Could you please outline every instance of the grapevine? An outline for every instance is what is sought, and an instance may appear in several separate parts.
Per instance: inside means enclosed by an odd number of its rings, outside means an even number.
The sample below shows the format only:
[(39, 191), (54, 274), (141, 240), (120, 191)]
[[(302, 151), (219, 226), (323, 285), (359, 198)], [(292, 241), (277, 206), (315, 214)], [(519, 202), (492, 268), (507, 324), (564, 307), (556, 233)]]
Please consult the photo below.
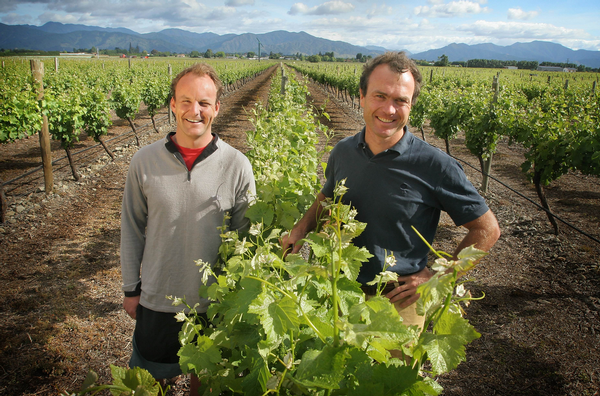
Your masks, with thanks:
[[(374, 395), (414, 394), (437, 395), (442, 389), (432, 378), (421, 374), (426, 360), (432, 364), (432, 376), (454, 369), (464, 358), (464, 345), (480, 336), (462, 317), (458, 304), (471, 299), (459, 286), (455, 295), (457, 274), (467, 270), (483, 253), (474, 249), (462, 252), (457, 262), (440, 261), (437, 265), (442, 271), (418, 289), (424, 297), (419, 309), (433, 325), (433, 331), (420, 334), (416, 327), (404, 326), (394, 306), (384, 296), (377, 296), (367, 301), (356, 279), (362, 262), (371, 257), (369, 252), (352, 244), (352, 239), (361, 233), (366, 225), (355, 220), (356, 211), (340, 201), (346, 190), (343, 184), (337, 186), (334, 197), (324, 202), (326, 215), (318, 230), (306, 237), (312, 253), (308, 259), (300, 255), (288, 255), (284, 261), (278, 239), (293, 223), (270, 207), (275, 191), (284, 199), (288, 187), (297, 188), (282, 183), (266, 189), (278, 178), (257, 177), (258, 196), (248, 213), (252, 225), (247, 236), (223, 229), (220, 267), (215, 270), (201, 260), (197, 263), (207, 285), (200, 288), (200, 295), (215, 301), (207, 312), (214, 324), (207, 328), (197, 319), (195, 307), (186, 306), (185, 299), (174, 297), (174, 304), (186, 307), (176, 316), (184, 323), (181, 335), (180, 364), (184, 372), (192, 372), (200, 377), (202, 394), (234, 393), (247, 395), (292, 394), (362, 395), (367, 388)], [(269, 105), (277, 111), (256, 121), (261, 127), (250, 138), (259, 148), (266, 144), (258, 137), (267, 129), (263, 123), (277, 122), (280, 115), (293, 125), (285, 105), (294, 101), (284, 97), (280, 103), (272, 94)], [(292, 157), (302, 155), (292, 146), (289, 152), (277, 152), (282, 159), (268, 170), (278, 176), (286, 172), (287, 162), (296, 167)], [(391, 357), (389, 350), (400, 350), (414, 359), (412, 363)], [(294, 139), (292, 134), (279, 139), (267, 134), (269, 143)], [(374, 283), (386, 283), (391, 273), (383, 272)], [(260, 166), (258, 173), (268, 176)]]

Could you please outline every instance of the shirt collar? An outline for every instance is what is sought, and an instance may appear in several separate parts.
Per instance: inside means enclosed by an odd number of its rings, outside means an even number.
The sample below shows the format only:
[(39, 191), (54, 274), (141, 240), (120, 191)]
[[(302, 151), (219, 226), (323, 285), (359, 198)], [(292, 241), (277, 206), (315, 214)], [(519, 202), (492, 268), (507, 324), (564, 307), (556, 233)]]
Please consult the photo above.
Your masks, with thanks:
[[(390, 148), (383, 152), (390, 151), (395, 151), (401, 155), (407, 151), (411, 143), (414, 138), (414, 134), (410, 133), (407, 126), (404, 126), (404, 134), (400, 141)], [(361, 131), (358, 136), (358, 140), (357, 147), (361, 148), (369, 148), (365, 140), (366, 128), (365, 126)]]
[[(178, 151), (177, 148), (172, 140), (172, 138), (175, 134), (177, 132), (169, 132), (166, 137), (165, 145), (168, 150), (173, 153)], [(213, 152), (217, 149), (217, 143), (219, 139), (218, 135), (214, 134), (216, 133), (211, 133), (212, 135), (212, 139), (210, 143), (206, 146), (205, 151), (208, 150), (208, 152), (212, 153)]]

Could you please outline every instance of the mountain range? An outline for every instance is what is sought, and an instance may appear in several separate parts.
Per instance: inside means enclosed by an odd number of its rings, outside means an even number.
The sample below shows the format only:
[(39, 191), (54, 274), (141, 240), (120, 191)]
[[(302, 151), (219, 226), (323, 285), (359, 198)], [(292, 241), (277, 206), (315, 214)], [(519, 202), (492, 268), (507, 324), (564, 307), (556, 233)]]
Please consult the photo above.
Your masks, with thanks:
[(15, 48), (50, 51), (71, 51), (75, 48), (87, 48), (112, 49), (117, 48), (128, 49), (130, 45), (148, 51), (187, 53), (194, 51), (204, 52), (209, 49), (215, 52), (235, 53), (258, 52), (259, 40), (261, 45), (261, 53), (280, 53), (288, 55), (299, 53), (309, 55), (333, 51), (337, 57), (355, 57), (357, 53), (374, 56), (384, 51), (373, 50), (340, 41), (333, 41), (312, 36), (304, 32), (295, 33), (284, 31), (278, 31), (262, 34), (251, 33), (218, 35), (213, 33), (195, 33), (179, 29), (167, 29), (157, 32), (142, 34), (123, 28), (106, 28), (49, 22), (41, 26), (25, 25), (10, 25), (0, 24), (0, 48), (11, 49)]
[[(386, 48), (373, 46), (362, 47), (341, 41), (334, 41), (316, 37), (304, 32), (275, 31), (263, 34), (248, 33), (219, 35), (214, 33), (195, 33), (179, 29), (166, 29), (159, 32), (141, 34), (127, 28), (110, 28), (49, 22), (41, 26), (0, 24), (0, 48), (11, 49), (15, 48), (50, 51), (71, 51), (75, 48), (92, 48), (107, 49), (136, 47), (148, 51), (188, 53), (192, 51), (204, 52), (209, 49), (215, 52), (236, 53), (257, 52), (260, 41), (262, 53), (279, 53), (290, 55), (298, 53), (309, 55), (334, 51), (336, 57), (354, 58), (357, 53), (375, 56), (386, 51)], [(540, 41), (534, 41), (529, 43), (517, 43), (507, 46), (499, 46), (491, 43), (471, 45), (454, 43), (444, 47), (423, 52), (410, 54), (413, 59), (436, 61), (442, 55), (448, 56), (449, 61), (465, 61), (472, 59), (521, 60), (562, 63), (566, 62), (585, 65), (594, 68), (600, 68), (600, 51), (573, 50), (556, 43)]]
[(450, 62), (459, 61), (467, 61), (470, 59), (476, 59), (530, 61), (561, 63), (571, 63), (584, 65), (593, 68), (600, 68), (600, 51), (578, 50), (573, 50), (556, 43), (541, 41), (534, 41), (527, 43), (517, 43), (507, 46), (499, 46), (491, 43), (471, 45), (454, 43), (439, 49), (435, 49), (411, 55), (413, 59), (436, 60), (443, 55), (447, 55)]

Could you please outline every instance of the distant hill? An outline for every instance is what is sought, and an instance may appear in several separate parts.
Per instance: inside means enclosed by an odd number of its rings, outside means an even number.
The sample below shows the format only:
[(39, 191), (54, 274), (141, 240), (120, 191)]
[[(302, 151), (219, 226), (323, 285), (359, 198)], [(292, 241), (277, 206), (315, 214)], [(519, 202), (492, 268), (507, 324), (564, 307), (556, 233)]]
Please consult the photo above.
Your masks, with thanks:
[(233, 34), (219, 35), (212, 33), (195, 33), (177, 29), (168, 29), (152, 33), (140, 34), (128, 29), (120, 28), (104, 28), (81, 25), (66, 25), (55, 22), (49, 22), (42, 26), (0, 24), (0, 48), (11, 49), (17, 48), (50, 51), (71, 51), (75, 48), (89, 48), (110, 49), (119, 48), (128, 49), (130, 45), (147, 51), (176, 52), (187, 53), (194, 51), (205, 52), (208, 48), (215, 52), (237, 53), (258, 52), (258, 44), (260, 40), (262, 53), (280, 53), (287, 55), (299, 53), (307, 55), (329, 52), (334, 52), (336, 57), (355, 57), (357, 53), (376, 56), (385, 50), (373, 50), (340, 41), (333, 41), (312, 36), (304, 32), (295, 33), (284, 31), (278, 31), (262, 34), (249, 33), (237, 35)]
[(90, 26), (75, 24), (64, 24), (57, 22), (48, 22), (41, 26), (24, 25), (34, 28), (36, 28), (49, 33), (55, 33), (59, 34), (68, 33), (79, 31), (100, 31), (112, 33), (114, 32), (118, 33), (122, 33), (136, 35), (140, 34), (130, 29), (124, 28), (103, 28), (94, 26)]
[(448, 56), (449, 61), (467, 61), (471, 59), (482, 59), (539, 61), (537, 62), (571, 63), (580, 64), (594, 68), (600, 68), (600, 51), (577, 50), (573, 50), (555, 43), (540, 41), (535, 41), (528, 43), (517, 43), (507, 46), (499, 46), (491, 43), (472, 45), (454, 43), (439, 49), (434, 49), (419, 53), (412, 54), (412, 59), (417, 59), (431, 61), (437, 61), (440, 56), (444, 55)]
[[(275, 31), (263, 34), (234, 34), (196, 33), (178, 29), (167, 29), (157, 32), (141, 34), (126, 28), (108, 28), (53, 22), (49, 22), (41, 26), (0, 24), (0, 48), (10, 49), (14, 48), (51, 51), (71, 51), (75, 48), (87, 48), (112, 49), (117, 48), (128, 49), (130, 45), (148, 51), (188, 53), (192, 51), (204, 52), (209, 49), (215, 52), (235, 53), (258, 52), (258, 43), (261, 42), (261, 53), (266, 54), (271, 52), (292, 55), (298, 53), (309, 55), (334, 51), (335, 57), (354, 58), (358, 53), (375, 56), (386, 51), (383, 47), (369, 46), (363, 47), (340, 41), (334, 41), (316, 37), (304, 32)], [(436, 61), (442, 55), (447, 55), (450, 61), (465, 61), (472, 59), (521, 60), (558, 63), (567, 62), (583, 65), (594, 68), (600, 68), (600, 51), (573, 50), (556, 43), (540, 41), (534, 41), (529, 43), (518, 43), (508, 46), (499, 46), (491, 43), (471, 45), (454, 43), (442, 48), (412, 54), (406, 51), (413, 59)]]

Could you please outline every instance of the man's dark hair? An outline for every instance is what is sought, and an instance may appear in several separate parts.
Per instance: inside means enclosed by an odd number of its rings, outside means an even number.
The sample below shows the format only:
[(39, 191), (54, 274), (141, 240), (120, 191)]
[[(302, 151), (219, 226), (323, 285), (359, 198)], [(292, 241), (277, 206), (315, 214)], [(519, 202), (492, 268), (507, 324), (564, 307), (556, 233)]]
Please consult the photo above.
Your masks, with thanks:
[(177, 84), (181, 78), (190, 73), (192, 73), (200, 77), (207, 75), (212, 79), (215, 85), (217, 91), (216, 98), (216, 103), (218, 103), (223, 92), (223, 85), (216, 72), (213, 67), (205, 63), (197, 63), (183, 70), (172, 80), (171, 87), (171, 97), (175, 98)]
[(374, 58), (364, 65), (362, 74), (360, 78), (360, 85), (359, 85), (362, 95), (366, 95), (369, 79), (371, 74), (376, 67), (383, 64), (387, 64), (393, 72), (400, 73), (410, 72), (414, 78), (415, 84), (413, 95), (410, 103), (414, 105), (419, 95), (422, 81), (422, 76), (415, 62), (406, 55), (405, 52), (387, 52)]

